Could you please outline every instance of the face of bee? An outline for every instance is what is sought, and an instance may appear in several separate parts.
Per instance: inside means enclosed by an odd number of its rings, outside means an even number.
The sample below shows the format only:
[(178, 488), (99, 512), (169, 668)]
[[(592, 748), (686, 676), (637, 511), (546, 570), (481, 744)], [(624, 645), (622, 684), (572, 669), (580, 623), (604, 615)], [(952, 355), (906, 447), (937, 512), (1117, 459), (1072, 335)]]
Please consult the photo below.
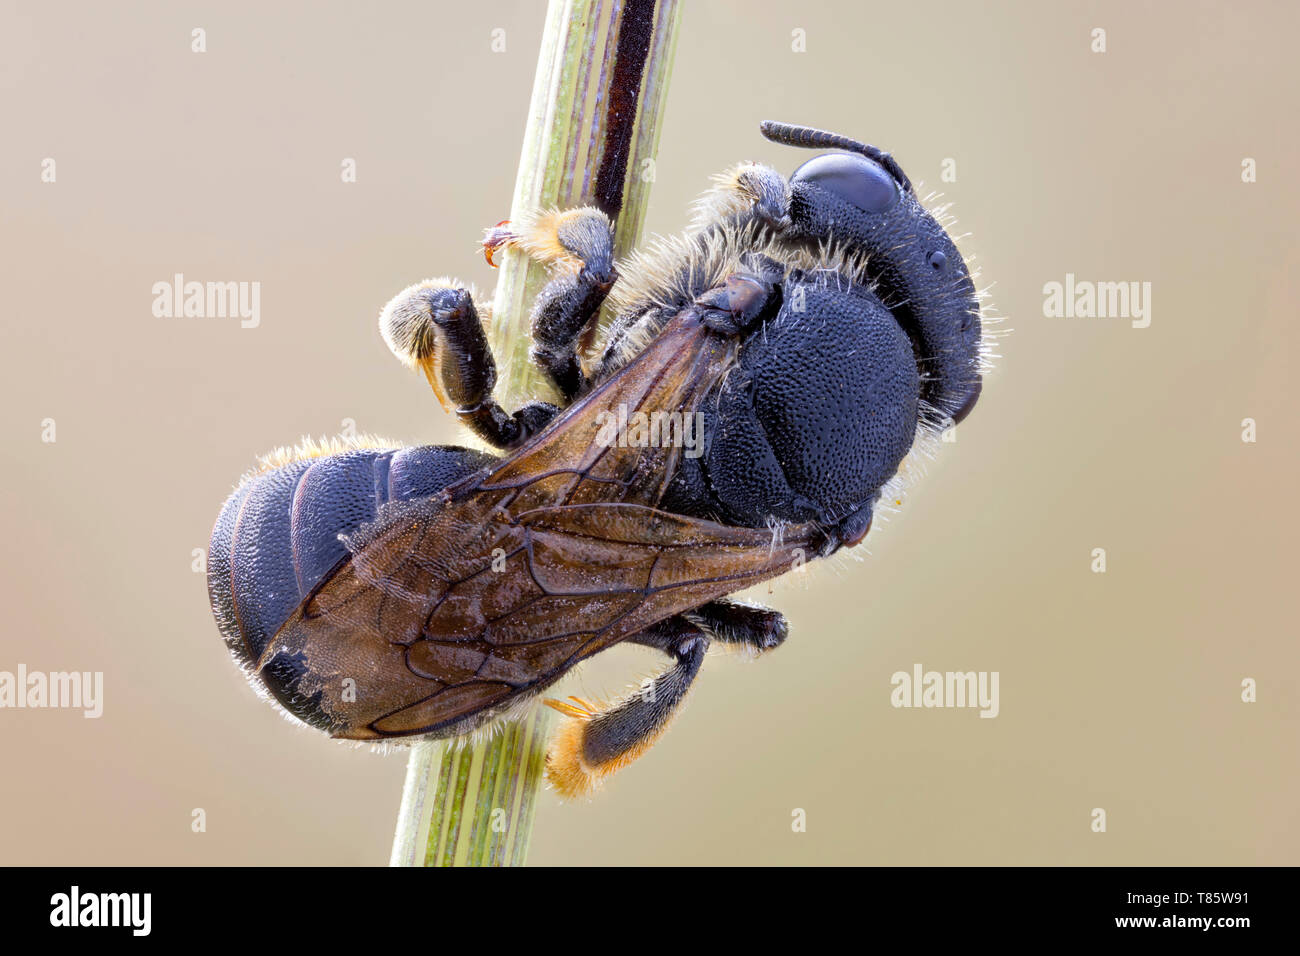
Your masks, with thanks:
[(890, 158), (882, 162), (854, 153), (833, 153), (816, 156), (798, 168), (790, 179), (791, 239), (818, 242), (834, 241), (867, 256), (866, 275), (876, 294), (913, 343), (922, 381), (923, 416), (938, 429), (960, 421), (971, 412), (981, 391), (980, 362), (981, 328), (978, 299), (964, 260), (941, 223), (918, 201), (901, 169)]

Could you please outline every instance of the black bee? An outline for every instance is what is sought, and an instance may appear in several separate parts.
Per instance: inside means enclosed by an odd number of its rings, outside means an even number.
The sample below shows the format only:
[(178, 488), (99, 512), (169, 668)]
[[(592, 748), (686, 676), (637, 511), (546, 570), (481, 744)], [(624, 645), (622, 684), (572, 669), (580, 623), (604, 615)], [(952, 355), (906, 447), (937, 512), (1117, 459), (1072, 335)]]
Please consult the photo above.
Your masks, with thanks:
[[(724, 600), (726, 595), (863, 540), (880, 496), (919, 437), (936, 433), (967, 416), (980, 395), (982, 331), (977, 293), (961, 255), (890, 155), (842, 136), (768, 121), (761, 132), (775, 142), (834, 151), (811, 158), (787, 179), (766, 165), (742, 164), (724, 175), (702, 200), (690, 229), (614, 263), (610, 220), (593, 208), (546, 212), (487, 231), (485, 253), (512, 244), (551, 266), (552, 277), (532, 306), (533, 356), (564, 398), (561, 406), (536, 401), (510, 412), (493, 399), (495, 367), (472, 295), (456, 281), (429, 280), (400, 292), (379, 316), (382, 335), (400, 359), (424, 372), (442, 404), (503, 456), (452, 446), (399, 447), (368, 441), (303, 446), (265, 460), (226, 501), (211, 537), (208, 589), (217, 623), (236, 657), (294, 717), (340, 738), (364, 740), (464, 734), (534, 697), (579, 662), (623, 640), (659, 649), (675, 661), (649, 688), (600, 709), (577, 700), (548, 702), (569, 716), (548, 756), (548, 774), (560, 793), (581, 794), (644, 751), (665, 728), (698, 672), (712, 640), (763, 652), (783, 642), (788, 625), (777, 611)], [(613, 309), (598, 352), (590, 348), (607, 294)]]

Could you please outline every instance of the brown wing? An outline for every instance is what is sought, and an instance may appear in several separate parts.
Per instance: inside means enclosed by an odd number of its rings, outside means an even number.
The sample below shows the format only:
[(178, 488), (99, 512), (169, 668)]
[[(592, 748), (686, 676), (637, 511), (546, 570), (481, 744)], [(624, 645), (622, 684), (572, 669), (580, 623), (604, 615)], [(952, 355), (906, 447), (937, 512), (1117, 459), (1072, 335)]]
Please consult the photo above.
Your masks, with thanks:
[(776, 543), (771, 533), (668, 514), (655, 509), (682, 449), (608, 443), (608, 414), (662, 411), (689, 413), (731, 362), (733, 345), (683, 313), (633, 362), (570, 409), (535, 439), (485, 475), (472, 476), (436, 498), (393, 505), (349, 543), (350, 556), (302, 604), (266, 648), (261, 664), (285, 653), (302, 664), (295, 693), (317, 698), (335, 736), (356, 739), (462, 732), (553, 682), (574, 664), (665, 618), (786, 571), (810, 542), (799, 534)]

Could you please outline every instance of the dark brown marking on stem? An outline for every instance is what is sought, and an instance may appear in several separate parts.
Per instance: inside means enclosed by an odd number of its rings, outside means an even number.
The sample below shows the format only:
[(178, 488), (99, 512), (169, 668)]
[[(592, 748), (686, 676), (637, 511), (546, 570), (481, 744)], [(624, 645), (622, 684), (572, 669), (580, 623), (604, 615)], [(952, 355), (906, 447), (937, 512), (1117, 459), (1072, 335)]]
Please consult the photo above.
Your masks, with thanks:
[(596, 205), (613, 220), (621, 210), (632, 138), (636, 121), (645, 65), (653, 43), (654, 16), (657, 0), (627, 0), (620, 21), (612, 80), (610, 84), (605, 120), (604, 147), (597, 176), (593, 199)]

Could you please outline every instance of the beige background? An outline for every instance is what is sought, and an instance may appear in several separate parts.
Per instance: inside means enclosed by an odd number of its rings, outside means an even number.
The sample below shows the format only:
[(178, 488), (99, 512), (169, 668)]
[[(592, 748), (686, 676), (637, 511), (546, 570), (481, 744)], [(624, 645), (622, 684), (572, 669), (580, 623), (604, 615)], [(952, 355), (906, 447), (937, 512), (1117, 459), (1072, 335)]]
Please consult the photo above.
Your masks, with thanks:
[[(589, 804), (541, 800), (532, 863), (623, 863), (1158, 864), (1299, 863), (1295, 577), (1297, 212), (1294, 42), (1300, 18), (1290, 3), (691, 4), (686, 12), (648, 228), (675, 232), (710, 174), (746, 157), (790, 169), (807, 156), (760, 140), (755, 123), (766, 116), (829, 127), (891, 148), (913, 177), (937, 188), (942, 160), (956, 159), (958, 182), (942, 185), (1011, 332), (978, 409), (895, 518), (872, 533), (867, 554), (776, 585), (770, 599), (793, 623), (788, 645), (764, 661), (712, 656), (684, 715), (658, 747)], [(106, 713), (96, 722), (69, 711), (1, 711), (0, 863), (385, 863), (405, 762), (296, 730), (253, 697), (225, 656), (191, 562), (233, 481), (260, 451), (343, 423), (418, 443), (455, 439), (427, 387), (390, 358), (373, 321), (394, 291), (431, 273), (492, 284), (474, 240), (507, 213), (543, 14), (541, 3), (5, 5), (0, 31), (4, 325), (3, 668), (103, 670)], [(918, 662), (931, 669), (1000, 671), (1002, 715), (892, 709), (889, 676)], [(197, 280), (261, 281), (261, 323), (153, 318), (151, 285), (178, 272)], [(1152, 322), (1043, 318), (1043, 285), (1070, 272), (1082, 279), (1152, 282)], [(631, 648), (587, 671), (573, 689), (614, 692), (658, 662)], [(342, 158), (357, 158), (359, 183), (340, 183)], [(1108, 30), (1108, 53), (1090, 53), (1092, 27)], [(1091, 808), (1108, 810), (1108, 833), (1090, 832)], [(1242, 157), (1258, 160), (1258, 183), (1241, 183)], [(207, 29), (207, 54), (189, 52), (194, 26)], [(1239, 701), (1245, 677), (1259, 681), (1259, 703)], [(42, 158), (56, 158), (57, 184), (40, 183)], [(1242, 418), (1258, 420), (1258, 443), (1240, 441)], [(1089, 571), (1094, 547), (1107, 548), (1107, 574)], [(507, 53), (489, 52), (492, 28), (506, 29)], [(190, 832), (192, 808), (207, 810), (208, 832)], [(791, 833), (792, 809), (807, 811), (807, 833)], [(57, 420), (57, 443), (39, 440), (45, 417)], [(806, 30), (807, 53), (791, 52), (793, 29)]]

